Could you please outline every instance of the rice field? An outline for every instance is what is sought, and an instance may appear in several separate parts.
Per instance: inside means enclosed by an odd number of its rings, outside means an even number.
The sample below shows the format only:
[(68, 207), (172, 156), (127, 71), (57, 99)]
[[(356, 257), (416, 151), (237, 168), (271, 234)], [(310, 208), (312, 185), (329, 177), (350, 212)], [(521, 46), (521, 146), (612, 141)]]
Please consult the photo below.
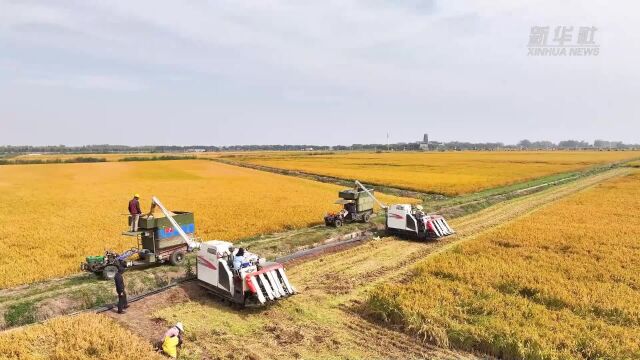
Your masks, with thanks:
[(105, 249), (124, 250), (136, 245), (135, 239), (121, 236), (121, 232), (127, 230), (127, 203), (135, 192), (141, 194), (142, 212), (148, 211), (152, 195), (157, 196), (170, 210), (186, 210), (195, 212), (196, 234), (204, 239), (236, 240), (241, 238), (322, 223), (325, 212), (336, 210), (338, 205), (333, 204), (341, 187), (333, 185), (227, 165), (205, 160), (183, 160), (179, 161), (124, 162), (0, 166), (0, 247), (5, 250), (0, 259), (0, 288), (76, 273), (85, 256), (103, 254)]
[(236, 154), (227, 156), (232, 160), (258, 165), (290, 170), (351, 180), (355, 179), (372, 184), (383, 185), (431, 193), (437, 193), (449, 195), (461, 195), (522, 182), (551, 175), (579, 170), (595, 165), (631, 159), (640, 157), (640, 151), (624, 151), (614, 152), (592, 151), (478, 152), (411, 152), (377, 153), (356, 152), (352, 153), (308, 153), (300, 152), (259, 154)]
[(639, 359), (640, 355), (640, 248), (640, 171), (608, 181), (480, 235), (448, 252), (436, 256), (417, 265), (406, 283), (387, 284), (377, 287), (368, 300), (368, 308), (381, 319), (400, 325), (407, 331), (440, 346), (476, 351), (506, 359)]
[(165, 358), (152, 351), (152, 346), (143, 340), (118, 325), (104, 315), (85, 314), (73, 317), (62, 317), (51, 320), (44, 323), (0, 334), (0, 358), (10, 360), (35, 360), (42, 359), (61, 360), (65, 359), (84, 360), (94, 359), (109, 360), (126, 360), (131, 359), (133, 354), (135, 359), (148, 360), (161, 360)]

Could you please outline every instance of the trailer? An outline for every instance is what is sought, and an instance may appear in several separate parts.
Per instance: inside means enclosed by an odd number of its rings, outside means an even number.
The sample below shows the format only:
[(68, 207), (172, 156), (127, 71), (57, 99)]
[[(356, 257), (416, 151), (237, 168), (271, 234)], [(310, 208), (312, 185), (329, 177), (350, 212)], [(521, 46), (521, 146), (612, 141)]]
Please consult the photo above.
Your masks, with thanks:
[[(339, 227), (346, 223), (359, 222), (369, 222), (372, 215), (373, 215), (374, 199), (363, 190), (357, 187), (353, 189), (346, 189), (339, 192), (339, 199), (334, 202), (343, 206), (343, 207), (338, 213), (329, 213), (324, 217), (325, 225), (330, 226)], [(372, 194), (373, 194), (373, 189), (366, 189)]]
[[(186, 253), (190, 251), (188, 242), (184, 239), (183, 234), (190, 238), (194, 237), (195, 227), (194, 216), (192, 212), (178, 211), (170, 212), (163, 207), (157, 198), (153, 199), (151, 212), (141, 216), (139, 220), (138, 231), (124, 231), (122, 235), (136, 239), (136, 246), (124, 252), (120, 253), (110, 250), (106, 250), (104, 255), (98, 256), (87, 256), (85, 262), (81, 264), (81, 270), (94, 273), (106, 279), (113, 279), (120, 265), (126, 268), (139, 268), (168, 263), (175, 265), (179, 265), (183, 263)], [(160, 207), (162, 215), (153, 215), (154, 207)], [(131, 225), (131, 215), (128, 219)]]

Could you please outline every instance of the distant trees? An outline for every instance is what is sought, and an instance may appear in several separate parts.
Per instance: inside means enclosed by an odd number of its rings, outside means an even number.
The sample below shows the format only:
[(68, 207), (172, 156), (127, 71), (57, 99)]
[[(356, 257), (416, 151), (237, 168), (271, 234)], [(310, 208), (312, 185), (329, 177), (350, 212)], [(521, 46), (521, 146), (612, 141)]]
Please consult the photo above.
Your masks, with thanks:
[(596, 140), (591, 144), (585, 141), (579, 140), (565, 140), (561, 141), (556, 144), (549, 141), (532, 141), (525, 139), (517, 143), (517, 148), (522, 149), (536, 150), (555, 149), (597, 149), (601, 150), (612, 149), (635, 149), (640, 148), (640, 145), (634, 144), (625, 144), (620, 141), (614, 141)]
[(626, 146), (620, 141), (611, 141), (599, 140), (595, 140), (594, 142), (594, 146), (595, 148), (604, 149), (608, 148), (611, 149), (616, 149), (623, 148)]
[(590, 144), (585, 141), (569, 140), (563, 140), (565, 141), (560, 141), (558, 144), (558, 148), (565, 149), (579, 149), (590, 148), (591, 146)]
[[(0, 157), (28, 153), (93, 154), (118, 153), (164, 153), (204, 151), (211, 152), (238, 151), (328, 151), (332, 150), (339, 151), (384, 151), (388, 150), (395, 151), (420, 151), (420, 142), (401, 142), (392, 144), (360, 144), (329, 146), (323, 145), (244, 145), (222, 146), (203, 146), (199, 145), (181, 146), (136, 146), (114, 145), (90, 145), (74, 147), (68, 147), (63, 145), (49, 146), (0, 146)], [(565, 140), (555, 143), (548, 141), (533, 141), (525, 138), (514, 145), (506, 145), (500, 142), (475, 143), (455, 141), (447, 142), (429, 141), (429, 151), (470, 150), (482, 150), (486, 151), (501, 150), (543, 150), (566, 149), (599, 149), (603, 150), (640, 149), (640, 144), (625, 144), (620, 141), (595, 140), (592, 144), (582, 140)]]
[(329, 150), (331, 146), (307, 145), (247, 145), (221, 146), (202, 146), (198, 145), (182, 146), (135, 146), (113, 145), (92, 145), (73, 147), (68, 147), (61, 144), (56, 146), (0, 146), (0, 154), (48, 153), (73, 154), (95, 154), (118, 153), (157, 153), (188, 152), (194, 152), (194, 150), (211, 152), (226, 151), (256, 151), (260, 150), (267, 151), (296, 150)]
[(533, 142), (527, 139), (523, 140), (521, 140), (517, 145), (517, 147), (521, 149), (540, 150), (547, 150), (557, 148), (557, 145), (552, 142), (548, 141), (533, 141)]
[(106, 158), (86, 157), (74, 157), (76, 158), (62, 159), (4, 159), (0, 159), (0, 165), (10, 165), (33, 164), (46, 164), (69, 163), (84, 163), (107, 162)]

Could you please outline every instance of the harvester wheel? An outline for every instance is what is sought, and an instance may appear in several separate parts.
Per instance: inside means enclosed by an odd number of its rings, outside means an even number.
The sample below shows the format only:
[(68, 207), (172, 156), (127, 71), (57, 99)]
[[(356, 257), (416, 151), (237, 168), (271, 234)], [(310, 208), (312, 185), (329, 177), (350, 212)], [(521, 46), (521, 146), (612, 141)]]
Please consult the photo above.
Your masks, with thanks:
[(336, 219), (334, 222), (334, 226), (337, 228), (342, 226), (342, 220), (340, 219)]
[(106, 265), (102, 271), (102, 277), (106, 280), (113, 280), (115, 276), (118, 271), (118, 267), (114, 265)]
[(183, 251), (179, 250), (174, 252), (173, 252), (170, 257), (170, 261), (172, 265), (176, 266), (182, 264), (184, 260), (185, 253)]
[(370, 220), (371, 214), (369, 213), (365, 213), (363, 216), (363, 221), (364, 223), (368, 223)]

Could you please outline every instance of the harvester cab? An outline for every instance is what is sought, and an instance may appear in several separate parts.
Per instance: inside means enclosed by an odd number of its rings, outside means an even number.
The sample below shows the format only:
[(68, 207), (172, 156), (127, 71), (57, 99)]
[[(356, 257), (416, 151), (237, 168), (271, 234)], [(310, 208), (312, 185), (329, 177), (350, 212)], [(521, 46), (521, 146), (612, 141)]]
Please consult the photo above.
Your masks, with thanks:
[(366, 187), (356, 180), (356, 188), (365, 193), (378, 204), (381, 208), (385, 209), (385, 228), (387, 233), (404, 235), (415, 236), (419, 239), (439, 238), (454, 234), (455, 233), (444, 218), (440, 215), (430, 214), (425, 213), (421, 205), (414, 206), (407, 204), (396, 204), (388, 206), (377, 199), (371, 190)]
[(273, 262), (269, 262), (255, 254), (245, 251), (239, 267), (234, 268), (235, 250), (229, 242), (215, 240), (202, 243), (197, 256), (197, 273), (199, 285), (218, 296), (234, 303), (246, 306), (258, 306), (290, 296), (295, 294), (295, 290), (288, 280), (282, 264)]

